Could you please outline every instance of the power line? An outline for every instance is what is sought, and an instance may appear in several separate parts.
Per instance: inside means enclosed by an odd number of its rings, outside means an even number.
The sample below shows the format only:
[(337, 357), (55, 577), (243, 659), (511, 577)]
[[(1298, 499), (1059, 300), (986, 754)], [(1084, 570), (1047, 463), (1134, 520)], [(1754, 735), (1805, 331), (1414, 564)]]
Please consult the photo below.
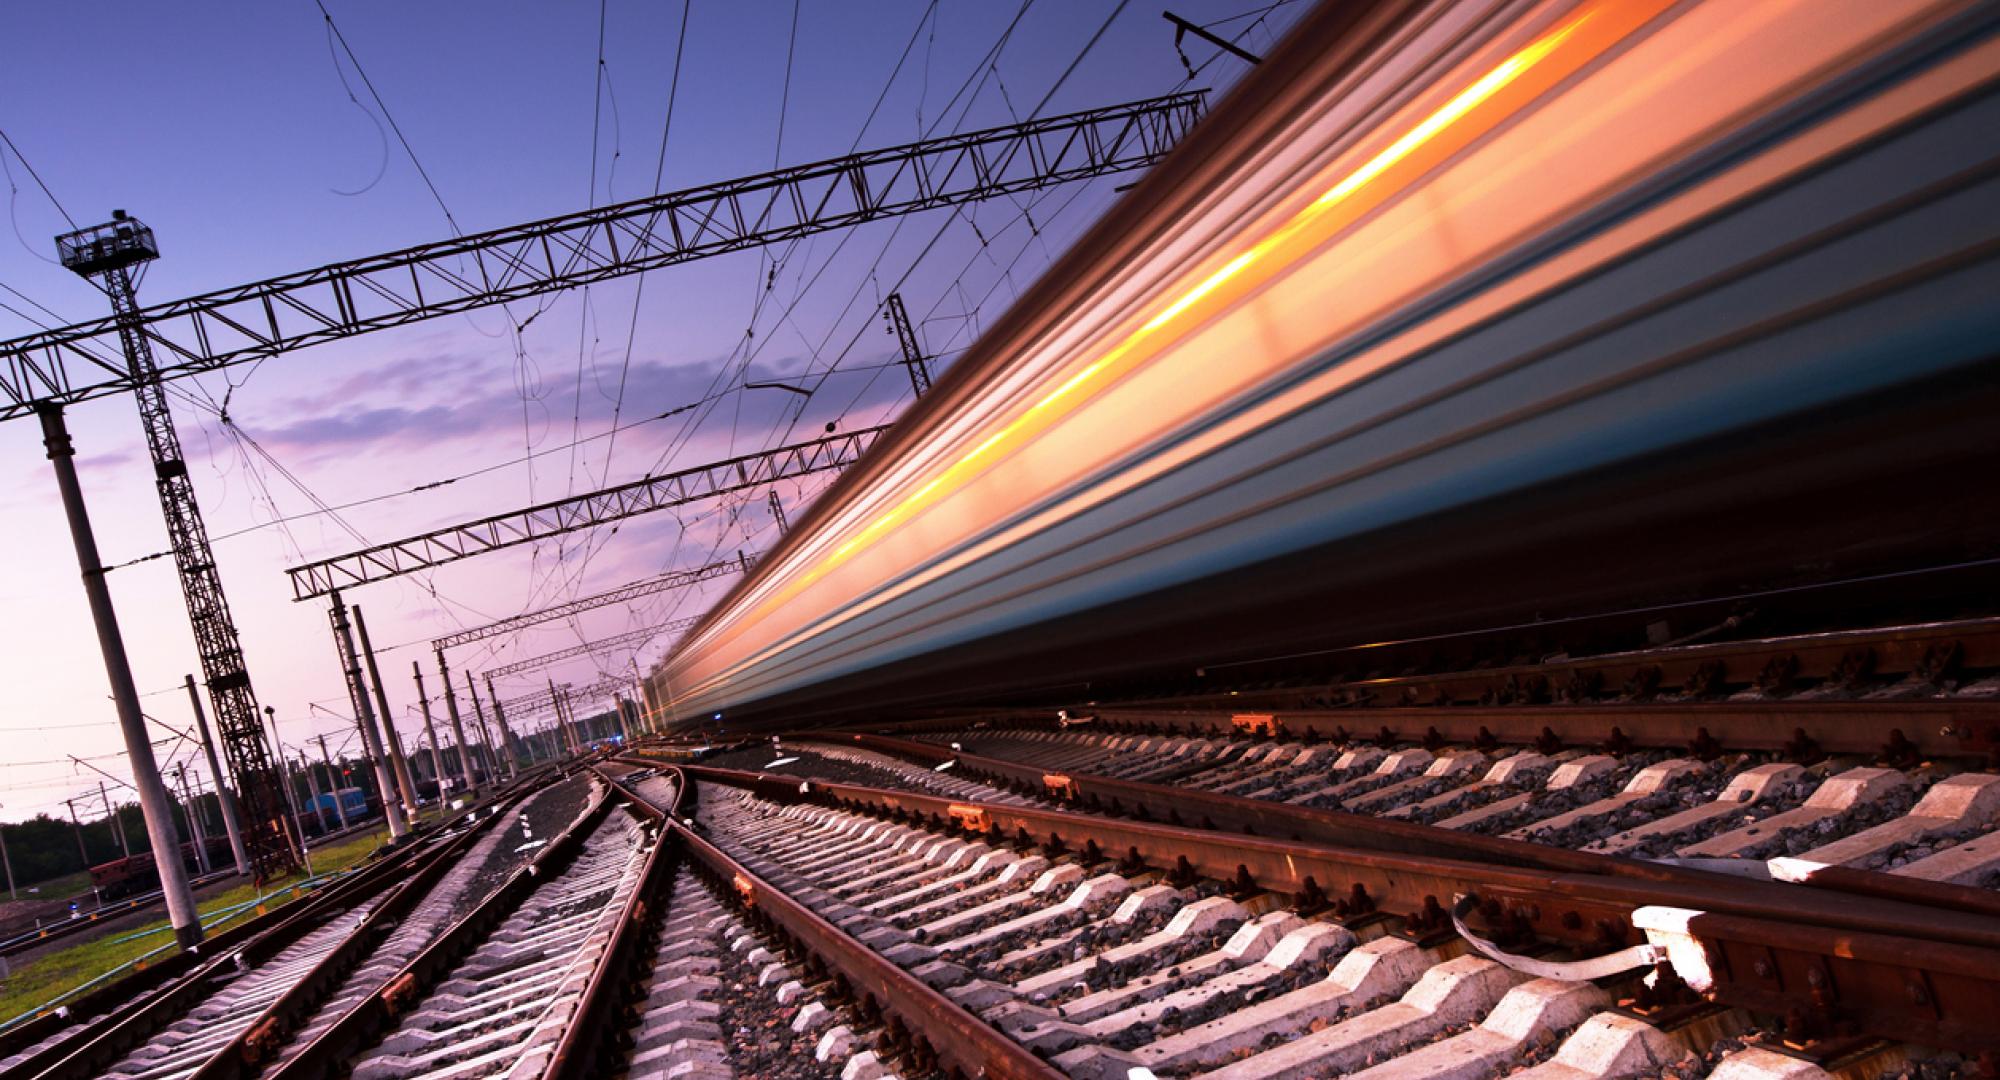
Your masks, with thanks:
[(68, 223), (73, 231), (79, 228), (76, 222), (53, 192), (4, 129), (0, 129), (0, 139), (21, 163), (40, 188)]
[(460, 234), (459, 227), (448, 206), (382, 97), (372, 82), (351, 46), (322, 0), (314, 0), (328, 27), (336, 38), (377, 107), (402, 146), (425, 185), (443, 213), (455, 236)]

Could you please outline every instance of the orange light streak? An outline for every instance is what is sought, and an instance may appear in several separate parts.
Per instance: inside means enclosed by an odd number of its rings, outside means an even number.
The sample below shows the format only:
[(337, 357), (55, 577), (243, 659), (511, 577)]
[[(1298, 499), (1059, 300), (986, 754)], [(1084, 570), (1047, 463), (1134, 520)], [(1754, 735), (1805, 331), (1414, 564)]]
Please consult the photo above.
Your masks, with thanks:
[(1503, 60), (1341, 179), (1265, 237), (1179, 293), (1175, 299), (1104, 354), (1065, 379), (1058, 386), (758, 606), (764, 612), (778, 607), (898, 526), (968, 485), (1009, 453), (1028, 442), (1122, 377), (1163, 353), (1176, 337), (1300, 262), (1326, 240), (1390, 198), (1429, 169), (1460, 150), (1667, 7), (1671, 0), (1602, 0)]

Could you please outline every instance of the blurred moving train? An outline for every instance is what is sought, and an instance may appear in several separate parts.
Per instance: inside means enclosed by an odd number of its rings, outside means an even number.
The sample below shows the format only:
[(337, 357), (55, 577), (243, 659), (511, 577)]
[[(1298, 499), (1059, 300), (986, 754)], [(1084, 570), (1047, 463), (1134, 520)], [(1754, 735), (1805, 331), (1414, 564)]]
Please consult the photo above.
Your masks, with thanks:
[(651, 672), (652, 692), (676, 717), (831, 716), (1031, 694), (1080, 701), (1097, 682), (1300, 649), (1362, 648), (1381, 640), (1990, 558), (2000, 551), (2000, 521), (1986, 493), (2000, 468), (2000, 5), (1987, 0), (1392, 0), (1320, 4), (1178, 149), (1091, 229)]

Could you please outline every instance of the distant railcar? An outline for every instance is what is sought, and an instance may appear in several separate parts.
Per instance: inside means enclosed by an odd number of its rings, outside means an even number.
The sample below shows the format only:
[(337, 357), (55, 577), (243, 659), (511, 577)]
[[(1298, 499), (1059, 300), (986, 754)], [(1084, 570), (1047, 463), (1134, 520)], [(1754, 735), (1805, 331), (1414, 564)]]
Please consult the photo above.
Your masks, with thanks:
[(350, 824), (377, 816), (381, 811), (379, 800), (372, 798), (362, 788), (350, 787), (339, 790), (339, 807), (337, 811), (334, 795), (322, 792), (302, 805), (302, 811), (307, 831), (316, 835), (321, 831), (320, 823), (323, 816), (328, 831), (339, 828), (342, 814)]
[[(102, 899), (116, 899), (157, 889), (160, 883), (152, 852), (141, 852), (90, 867), (89, 871), (93, 886)], [(234, 868), (233, 856), (226, 837), (209, 837), (206, 842), (211, 868)], [(184, 868), (190, 876), (200, 873), (200, 861), (193, 841), (183, 841), (180, 846)]]

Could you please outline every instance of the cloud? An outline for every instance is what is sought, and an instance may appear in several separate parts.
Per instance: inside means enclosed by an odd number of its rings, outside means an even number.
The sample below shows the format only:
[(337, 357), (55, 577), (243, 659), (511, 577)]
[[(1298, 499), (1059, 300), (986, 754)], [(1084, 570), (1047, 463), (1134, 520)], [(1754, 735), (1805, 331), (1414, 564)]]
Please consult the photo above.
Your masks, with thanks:
[(113, 469), (133, 464), (138, 461), (138, 452), (133, 449), (123, 449), (78, 457), (77, 467), (84, 472)]
[(265, 445), (287, 450), (312, 450), (414, 440), (424, 442), (483, 431), (489, 426), (489, 418), (474, 410), (455, 406), (431, 405), (420, 408), (390, 407), (346, 410), (309, 417), (260, 432), (258, 437)]
[[(286, 402), (280, 410), (298, 414), (252, 427), (253, 434), (273, 451), (311, 454), (366, 449), (403, 450), (434, 445), (441, 440), (503, 434), (518, 438), (523, 408), (510, 369), (454, 353), (358, 372), (319, 396)], [(586, 433), (602, 432), (615, 416), (625, 425), (704, 399), (715, 385), (717, 362), (679, 363), (640, 361), (626, 371), (621, 402), (618, 365), (601, 364), (583, 374), (580, 398), (573, 369), (566, 380), (543, 373), (540, 396), (529, 401), (529, 422), (540, 430), (569, 427), (563, 421), (578, 416)], [(745, 419), (774, 413), (778, 400), (762, 398), (744, 408)], [(325, 412), (327, 401), (361, 402), (360, 406)]]
[(470, 354), (448, 352), (415, 358), (411, 358), (353, 373), (328, 387), (323, 395), (316, 395), (311, 404), (329, 400), (346, 400), (387, 395), (398, 397), (437, 393), (443, 389), (454, 389), (474, 385), (482, 380), (482, 370), (490, 365), (488, 361)]

